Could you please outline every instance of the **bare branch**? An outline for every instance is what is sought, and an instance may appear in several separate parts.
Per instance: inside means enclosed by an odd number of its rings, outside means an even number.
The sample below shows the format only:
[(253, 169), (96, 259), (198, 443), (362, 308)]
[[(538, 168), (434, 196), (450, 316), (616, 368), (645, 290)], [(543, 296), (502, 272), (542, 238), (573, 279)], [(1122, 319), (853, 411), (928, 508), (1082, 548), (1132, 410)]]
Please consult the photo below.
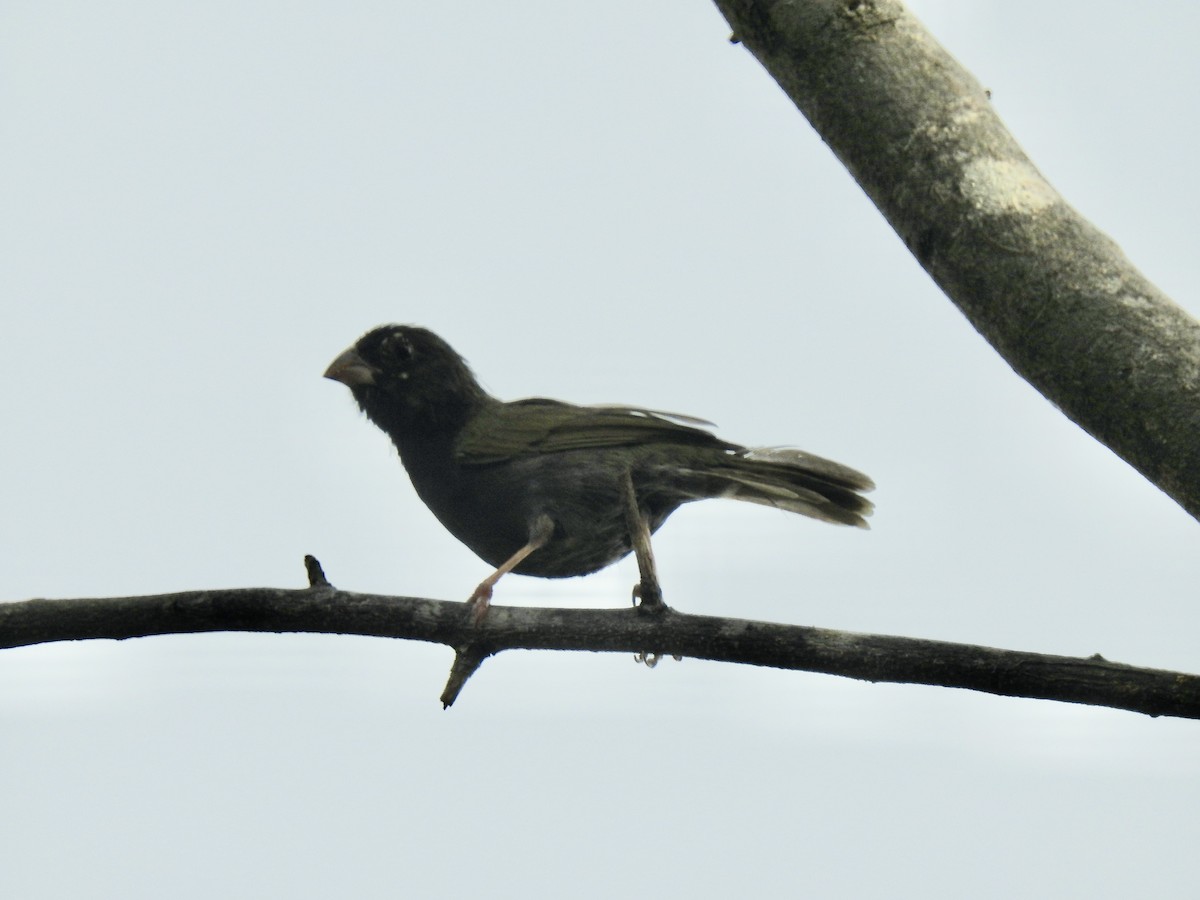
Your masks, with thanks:
[(1200, 516), (1200, 325), (1166, 297), (1129, 263), (1117, 246), (1068, 205), (1042, 177), (992, 110), (989, 95), (896, 0), (715, 0), (735, 34), (771, 74), (841, 160), (922, 265), (971, 322), (1017, 372), (1073, 420), (1131, 464), (1194, 516)]
[(476, 626), (465, 603), (348, 592), (319, 587), (299, 590), (257, 588), (199, 591), (139, 597), (49, 600), (42, 599), (0, 604), (0, 649), (59, 641), (224, 631), (333, 633), (409, 639), (446, 644), (456, 650), (456, 662), (442, 699), (445, 705), (452, 703), (468, 677), (487, 656), (509, 649), (594, 651), (678, 656), (832, 674), (858, 679), (964, 688), (996, 694), (1099, 705), (1156, 715), (1200, 718), (1200, 676), (1109, 663), (1098, 656), (1080, 659), (900, 637), (859, 634), (817, 628), (685, 614), (663, 607), (652, 615), (637, 609), (585, 610), (496, 607)]

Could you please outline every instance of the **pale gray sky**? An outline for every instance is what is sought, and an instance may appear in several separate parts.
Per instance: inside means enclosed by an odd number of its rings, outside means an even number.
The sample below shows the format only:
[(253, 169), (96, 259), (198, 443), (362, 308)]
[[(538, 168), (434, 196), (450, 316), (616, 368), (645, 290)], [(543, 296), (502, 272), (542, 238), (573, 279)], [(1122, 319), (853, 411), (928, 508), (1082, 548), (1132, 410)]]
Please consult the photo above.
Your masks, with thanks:
[[(1015, 377), (932, 284), (811, 129), (705, 2), (634, 3), (95, 3), (13, 0), (0, 5), (0, 297), (0, 417), (4, 421), (0, 598), (126, 595), (218, 586), (301, 586), (303, 553), (315, 553), (343, 588), (464, 599), (488, 568), (446, 533), (416, 499), (389, 445), (322, 369), (365, 329), (388, 320), (425, 324), (449, 339), (496, 394), (631, 403), (706, 416), (743, 444), (792, 443), (863, 469), (879, 482), (873, 531), (862, 534), (739, 503), (700, 503), (677, 514), (655, 540), (667, 600), (682, 610), (995, 645), (1200, 672), (1197, 523)], [(451, 660), (446, 648), (351, 637), (211, 635), (42, 646), (0, 653), (0, 896), (16, 898), (539, 896), (778, 897), (1193, 897), (1200, 725), (1107, 710), (686, 661), (647, 670), (618, 655), (506, 654), (485, 664), (450, 713), (436, 702)], [(1196, 11), (1187, 3), (927, 2), (912, 4), (941, 41), (991, 89), (996, 107), (1046, 176), (1183, 306), (1197, 310)], [(586, 580), (504, 579), (494, 602), (601, 607), (625, 603), (636, 567), (630, 560)]]

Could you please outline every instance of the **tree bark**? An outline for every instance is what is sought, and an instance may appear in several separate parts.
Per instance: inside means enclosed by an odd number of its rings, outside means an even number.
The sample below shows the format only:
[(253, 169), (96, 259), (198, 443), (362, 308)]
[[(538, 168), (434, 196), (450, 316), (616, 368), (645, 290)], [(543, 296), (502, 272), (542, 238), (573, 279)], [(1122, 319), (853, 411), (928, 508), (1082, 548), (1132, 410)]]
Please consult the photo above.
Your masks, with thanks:
[(1108, 238), (1070, 207), (1043, 178), (993, 112), (987, 93), (930, 35), (902, 4), (893, 0), (715, 0), (735, 34), (779, 84), (855, 178), (927, 272), (1014, 370), (1085, 430), (1112, 449), (1196, 517), (1200, 514), (1200, 325), (1153, 286)]

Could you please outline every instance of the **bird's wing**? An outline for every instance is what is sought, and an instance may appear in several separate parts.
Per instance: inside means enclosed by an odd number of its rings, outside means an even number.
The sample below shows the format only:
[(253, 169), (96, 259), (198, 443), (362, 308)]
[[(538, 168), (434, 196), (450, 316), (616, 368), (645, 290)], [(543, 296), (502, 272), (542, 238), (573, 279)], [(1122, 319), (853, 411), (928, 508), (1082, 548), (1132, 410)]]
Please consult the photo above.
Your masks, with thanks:
[(541, 398), (532, 398), (499, 405), (473, 420), (463, 431), (456, 446), (456, 456), (465, 464), (484, 465), (532, 454), (641, 445), (649, 443), (666, 443), (740, 450), (737, 445), (729, 444), (697, 426), (712, 424), (692, 417), (639, 408), (614, 406), (579, 406)]

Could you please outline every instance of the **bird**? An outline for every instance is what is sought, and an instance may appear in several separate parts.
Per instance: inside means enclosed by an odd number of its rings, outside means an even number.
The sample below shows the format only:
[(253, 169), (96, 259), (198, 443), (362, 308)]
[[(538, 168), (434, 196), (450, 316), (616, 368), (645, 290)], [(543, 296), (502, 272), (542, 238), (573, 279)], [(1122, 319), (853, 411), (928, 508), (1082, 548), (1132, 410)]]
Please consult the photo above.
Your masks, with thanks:
[(874, 505), (861, 494), (875, 487), (870, 478), (851, 467), (789, 447), (750, 448), (716, 437), (705, 419), (631, 406), (574, 404), (538, 397), (505, 402), (485, 391), (464, 359), (443, 338), (420, 326), (391, 324), (369, 331), (330, 364), (323, 376), (347, 385), (362, 412), (392, 440), (417, 494), (446, 529), (494, 569), (465, 601), (477, 625), (486, 616), (496, 583), (509, 572), (546, 578), (561, 578), (591, 574), (634, 552), (640, 579), (631, 592), (637, 605), (648, 611), (666, 609), (649, 539), (683, 503), (712, 498), (730, 498), (778, 508), (830, 523), (865, 528)]

